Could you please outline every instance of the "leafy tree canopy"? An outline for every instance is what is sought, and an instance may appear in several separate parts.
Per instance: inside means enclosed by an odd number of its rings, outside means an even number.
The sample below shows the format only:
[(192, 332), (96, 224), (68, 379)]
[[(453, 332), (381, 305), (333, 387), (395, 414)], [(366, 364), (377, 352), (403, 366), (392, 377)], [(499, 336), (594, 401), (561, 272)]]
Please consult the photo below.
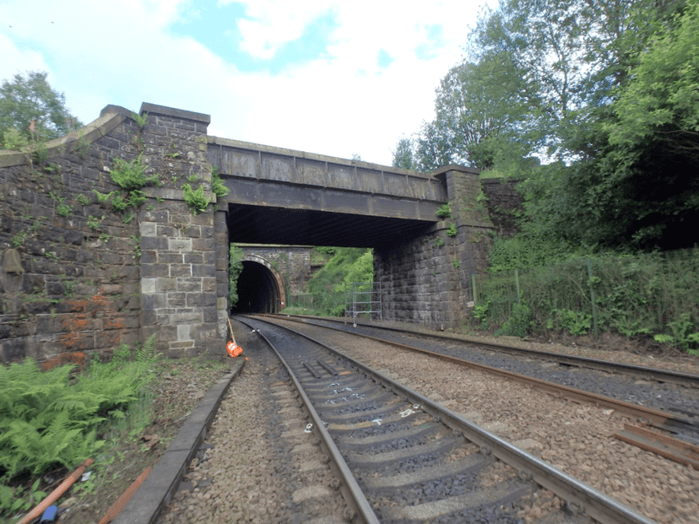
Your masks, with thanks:
[[(65, 135), (71, 130), (82, 125), (77, 118), (73, 117), (65, 106), (65, 95), (52, 89), (47, 80), (47, 73), (33, 71), (23, 76), (19, 74), (15, 75), (12, 80), (3, 80), (0, 90), (0, 138), (13, 128), (27, 139), (38, 137), (42, 139), (49, 140)], [(35, 136), (31, 137), (31, 126), (33, 120)]]
[(411, 139), (403, 137), (398, 142), (395, 150), (392, 151), (393, 157), (392, 166), (409, 170), (418, 170), (414, 153)]
[(699, 0), (689, 0), (684, 11), (676, 16), (676, 28), (673, 32), (656, 34), (650, 41), (648, 48), (641, 54), (639, 64), (631, 70), (630, 79), (613, 106), (619, 120), (608, 126), (611, 143), (623, 147), (634, 146), (650, 138), (679, 155), (699, 155)]
[(699, 220), (699, 90), (699, 17), (695, 0), (501, 0), (497, 8), (484, 10), (468, 40), (465, 59), (451, 69), (436, 88), (435, 119), (423, 123), (420, 132), (410, 139), (400, 139), (393, 164), (408, 158), (416, 170), (429, 171), (450, 162), (488, 170), (490, 176), (514, 176), (522, 180), (519, 187), (525, 195), (525, 217), (520, 238), (497, 248), (512, 259), (518, 250), (547, 243), (543, 256), (523, 256), (521, 261), (563, 256), (562, 249), (573, 252), (610, 249), (647, 250), (687, 247), (699, 242), (699, 234), (687, 234), (689, 225)]

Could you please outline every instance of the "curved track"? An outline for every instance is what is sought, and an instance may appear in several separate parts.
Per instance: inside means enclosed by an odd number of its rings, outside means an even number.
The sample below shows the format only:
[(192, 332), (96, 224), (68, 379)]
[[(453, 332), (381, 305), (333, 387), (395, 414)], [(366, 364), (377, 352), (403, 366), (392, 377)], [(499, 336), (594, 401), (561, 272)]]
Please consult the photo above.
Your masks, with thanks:
[(542, 522), (588, 522), (592, 519), (602, 522), (652, 522), (630, 509), (581, 483), (433, 402), (352, 359), (297, 332), (256, 319), (242, 320), (258, 332), (275, 349), (287, 368), (311, 417), (309, 430), (317, 432), (342, 481), (340, 486), (361, 522), (522, 522), (516, 515), (528, 498), (543, 487), (555, 493), (564, 504), (555, 506)]

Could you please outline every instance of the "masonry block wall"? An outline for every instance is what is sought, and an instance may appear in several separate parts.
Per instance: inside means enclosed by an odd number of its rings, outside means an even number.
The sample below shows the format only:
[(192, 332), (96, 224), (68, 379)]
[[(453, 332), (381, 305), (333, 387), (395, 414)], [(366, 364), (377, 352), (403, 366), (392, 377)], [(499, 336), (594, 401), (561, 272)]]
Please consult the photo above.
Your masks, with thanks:
[(218, 209), (215, 213), (214, 222), (214, 231), (216, 255), (216, 301), (218, 324), (218, 338), (221, 340), (227, 340), (228, 334), (228, 329), (227, 325), (229, 312), (229, 287), (230, 283), (229, 276), (229, 247), (228, 214), (227, 210)]
[(518, 181), (514, 180), (490, 179), (485, 179), (481, 181), (483, 191), (487, 199), (487, 206), (489, 215), (500, 236), (508, 236), (513, 235), (520, 231), (516, 218), (523, 210), (523, 197), (516, 188)]
[[(40, 156), (30, 152), (0, 151), (0, 358), (4, 363), (31, 357), (42, 360), (74, 352), (102, 352), (123, 344), (133, 345), (156, 333), (156, 349), (171, 356), (224, 352), (228, 291), (227, 229), (224, 211), (215, 211), (216, 197), (211, 192), (212, 175), (206, 159), (208, 116), (144, 103), (139, 116), (117, 106), (107, 106), (95, 122), (58, 140), (40, 145)], [(143, 188), (129, 191), (118, 185), (113, 177), (125, 168), (139, 170), (152, 180)], [(183, 200), (183, 185), (203, 186), (210, 203), (197, 213)], [(224, 248), (217, 251), (216, 242), (223, 242)]]
[(311, 256), (312, 247), (306, 246), (256, 245), (258, 244), (241, 244), (239, 245), (245, 254), (256, 255), (263, 258), (269, 262), (284, 279), (285, 291), (287, 291), (287, 298), (303, 292), (304, 287), (311, 275)]
[(415, 239), (408, 239), (394, 246), (374, 249), (375, 278), (381, 282), (384, 306), (383, 318), (387, 320), (404, 321), (424, 324), (443, 329), (457, 327), (469, 312), (472, 297), (471, 274), (485, 271), (487, 264), (487, 252), (495, 229), (489, 218), (486, 200), (477, 171), (457, 166), (446, 166), (433, 174), (446, 183), (452, 217), (446, 218), (430, 229), (425, 236)]
[(110, 202), (101, 202), (97, 194), (122, 194), (121, 189), (111, 180), (110, 170), (114, 168), (113, 158), (117, 156), (131, 160), (138, 156), (141, 131), (127, 111), (109, 108), (98, 120), (64, 138), (48, 143), (39, 158), (29, 152), (0, 151), (0, 357), (5, 363), (31, 357), (40, 360), (53, 356), (75, 352), (107, 351), (122, 344), (133, 344), (140, 339), (140, 306), (139, 229), (137, 216), (127, 210), (115, 212)]
[[(144, 159), (152, 172), (157, 173), (162, 186), (148, 189), (147, 194), (158, 201), (158, 206), (152, 210), (144, 209), (140, 213), (141, 252), (141, 327), (143, 340), (156, 334), (156, 348), (172, 357), (207, 353), (216, 355), (224, 349), (227, 290), (219, 272), (227, 270), (227, 257), (219, 259), (216, 247), (216, 235), (221, 236), (225, 215), (216, 219), (215, 196), (211, 193), (212, 175), (206, 156), (206, 131), (211, 118), (207, 115), (143, 103), (141, 111), (148, 121), (143, 129)], [(189, 183), (193, 189), (203, 184), (206, 197), (211, 201), (203, 210), (195, 210), (183, 200), (183, 187)]]

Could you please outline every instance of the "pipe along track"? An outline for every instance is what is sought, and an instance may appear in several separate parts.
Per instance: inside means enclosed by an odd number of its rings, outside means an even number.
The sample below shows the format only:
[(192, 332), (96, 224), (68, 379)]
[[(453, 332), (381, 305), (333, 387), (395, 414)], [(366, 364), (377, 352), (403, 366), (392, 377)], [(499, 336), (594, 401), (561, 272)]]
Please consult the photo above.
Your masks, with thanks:
[[(463, 340), (396, 329), (358, 324), (357, 328), (328, 326), (328, 323), (342, 323), (340, 321), (265, 315), (265, 317), (296, 322), (367, 338), (379, 342), (428, 355), (521, 382), (555, 395), (560, 395), (581, 402), (585, 402), (616, 410), (670, 433), (682, 441), (695, 445), (699, 444), (699, 403), (691, 401), (691, 397), (678, 390), (694, 393), (695, 398), (699, 382), (699, 376), (643, 367), (553, 353), (539, 352), (512, 347)], [(440, 347), (429, 349), (403, 344), (400, 339), (374, 336), (375, 331), (393, 332), (429, 341), (436, 339), (470, 346), (483, 346), (489, 349), (504, 350), (515, 356), (509, 360), (529, 358), (535, 352), (537, 358), (555, 362), (567, 367), (576, 366), (581, 377), (585, 374), (592, 375), (582, 384), (592, 385), (602, 393), (596, 393), (508, 370), (507, 364), (487, 365), (477, 362), (472, 358), (464, 359), (461, 352)], [(615, 387), (607, 393), (606, 388), (623, 382), (619, 377), (623, 375), (655, 381), (663, 390), (658, 396), (646, 394), (647, 400), (656, 404), (660, 409), (618, 399), (612, 397), (625, 387), (635, 388), (637, 395), (645, 386), (633, 384), (633, 380), (627, 381), (626, 386)], [(671, 390), (681, 399), (682, 405), (678, 407), (678, 401), (671, 402), (666, 398)], [(680, 410), (686, 417), (668, 412), (671, 410)], [(554, 378), (556, 373), (549, 370), (544, 375)], [(604, 371), (604, 376), (599, 376), (598, 371)], [(529, 366), (530, 370), (537, 366)], [(605, 378), (608, 383), (605, 387)]]
[(339, 487), (353, 511), (355, 522), (522, 522), (516, 515), (527, 498), (542, 487), (551, 491), (566, 503), (561, 509), (551, 509), (544, 522), (652, 523), (649, 519), (479, 427), (421, 395), (391, 380), (361, 363), (298, 332), (255, 318), (238, 319), (253, 329), (271, 346), (287, 369), (311, 419), (308, 429), (315, 432), (341, 480)]

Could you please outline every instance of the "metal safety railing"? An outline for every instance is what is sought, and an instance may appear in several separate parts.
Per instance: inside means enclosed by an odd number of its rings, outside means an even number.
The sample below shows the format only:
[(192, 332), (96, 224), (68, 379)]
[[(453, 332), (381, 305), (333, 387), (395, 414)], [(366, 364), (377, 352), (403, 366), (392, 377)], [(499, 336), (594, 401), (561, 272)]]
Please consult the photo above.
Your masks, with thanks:
[(382, 303), (381, 282), (354, 282), (345, 286), (345, 324), (349, 317), (355, 325), (357, 316), (362, 315), (366, 315), (371, 319), (375, 319), (382, 320)]

